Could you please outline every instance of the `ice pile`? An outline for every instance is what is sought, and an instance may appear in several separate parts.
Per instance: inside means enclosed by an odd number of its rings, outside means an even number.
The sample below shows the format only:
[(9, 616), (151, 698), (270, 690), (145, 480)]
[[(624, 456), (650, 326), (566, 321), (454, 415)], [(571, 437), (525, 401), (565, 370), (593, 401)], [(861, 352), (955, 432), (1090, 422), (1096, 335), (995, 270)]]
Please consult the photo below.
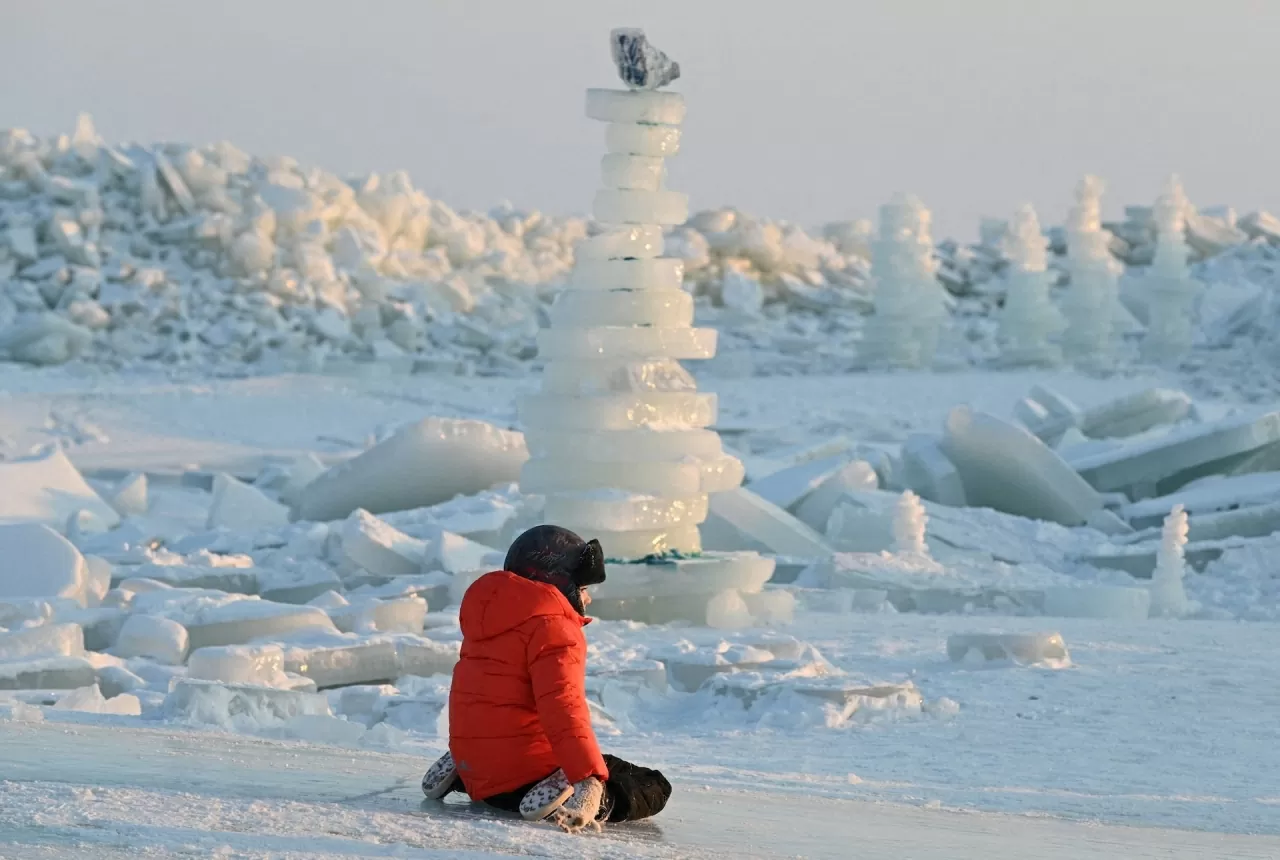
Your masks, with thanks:
[[(537, 327), (550, 295), (564, 283), (583, 241), (599, 234), (603, 226), (578, 217), (561, 218), (502, 205), (486, 213), (459, 212), (421, 192), (404, 172), (345, 179), (286, 157), (254, 158), (225, 141), (208, 146), (109, 144), (82, 115), (73, 133), (43, 140), (20, 128), (0, 132), (0, 353), (19, 363), (51, 364), (80, 359), (100, 363), (255, 363), (266, 369), (340, 369), (358, 361), (405, 369), (515, 374), (534, 356)], [(923, 291), (918, 319), (940, 319), (935, 279), (960, 300), (955, 308), (975, 346), (948, 359), (980, 361), (991, 354), (982, 318), (992, 314), (1011, 260), (1003, 246), (1007, 224), (990, 221), (979, 244), (967, 248), (946, 240), (930, 251), (926, 211), (913, 202), (905, 224), (894, 215), (893, 239), (876, 241), (869, 221), (833, 222), (810, 234), (795, 224), (757, 218), (730, 208), (707, 210), (665, 225), (666, 252), (684, 264), (683, 279), (703, 315), (721, 324), (732, 354), (753, 348), (756, 372), (849, 368), (875, 292), (882, 300), (880, 318), (867, 321), (869, 346), (909, 352), (918, 339), (924, 364), (938, 320), (920, 325), (906, 338), (901, 307), (908, 281)], [(1237, 220), (1229, 209), (1198, 211), (1183, 205), (1181, 227), (1192, 263), (1226, 252), (1245, 260), (1269, 259), (1280, 234), (1278, 221), (1262, 211)], [(1090, 231), (1088, 258), (1098, 264), (1108, 252), (1138, 270), (1169, 259), (1154, 249), (1177, 223), (1158, 228), (1151, 207), (1128, 207), (1129, 219)], [(679, 146), (675, 128), (612, 129), (610, 177), (652, 183), (655, 161)], [(633, 33), (624, 32), (615, 47), (625, 72), (647, 88), (670, 77), (673, 65)], [(1050, 274), (1067, 268), (1085, 288), (1066, 305), (1092, 305), (1097, 288), (1075, 260), (1062, 263), (1081, 222), (1074, 216), (1067, 230), (1050, 229)], [(1133, 278), (1125, 300), (1139, 316), (1173, 281)], [(1205, 322), (1217, 339), (1251, 321), (1238, 303)], [(1172, 314), (1187, 310), (1177, 287), (1164, 304)], [(1244, 285), (1274, 280), (1274, 273), (1255, 266)], [(876, 347), (885, 321), (892, 335)]]

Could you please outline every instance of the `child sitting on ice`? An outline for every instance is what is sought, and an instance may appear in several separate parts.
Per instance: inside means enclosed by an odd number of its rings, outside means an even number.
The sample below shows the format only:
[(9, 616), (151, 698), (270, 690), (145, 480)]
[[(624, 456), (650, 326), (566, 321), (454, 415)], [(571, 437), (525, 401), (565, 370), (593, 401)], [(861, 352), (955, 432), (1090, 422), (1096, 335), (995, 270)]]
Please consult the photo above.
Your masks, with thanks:
[(459, 613), (463, 639), (460, 660), (454, 669), (449, 701), (450, 751), (435, 762), (423, 778), (423, 793), (436, 800), (456, 790), (501, 809), (520, 812), (528, 821), (550, 818), (567, 830), (577, 830), (593, 822), (635, 820), (658, 814), (667, 802), (672, 787), (660, 772), (601, 755), (591, 724), (585, 692), (585, 609), (591, 600), (586, 587), (605, 581), (603, 553), (598, 540), (587, 542), (567, 529), (543, 524), (525, 532), (510, 547), (503, 570), (483, 575), (466, 590)]

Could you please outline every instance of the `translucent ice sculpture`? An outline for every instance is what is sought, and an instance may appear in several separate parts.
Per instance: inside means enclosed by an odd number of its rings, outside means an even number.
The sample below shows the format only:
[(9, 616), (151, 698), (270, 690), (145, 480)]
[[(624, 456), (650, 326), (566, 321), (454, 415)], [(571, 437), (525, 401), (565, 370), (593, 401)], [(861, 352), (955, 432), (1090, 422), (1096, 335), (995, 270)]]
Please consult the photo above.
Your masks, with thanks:
[(1067, 259), (1070, 282), (1063, 304), (1063, 311), (1068, 323), (1062, 342), (1064, 353), (1071, 362), (1082, 367), (1106, 367), (1113, 355), (1118, 333), (1118, 277), (1122, 268), (1109, 251), (1109, 235), (1102, 230), (1100, 220), (1100, 198), (1105, 186), (1096, 176), (1085, 176), (1077, 186), (1075, 206), (1071, 210), (1066, 227), (1068, 252)]
[(907, 555), (926, 556), (928, 552), (926, 541), (927, 514), (919, 497), (913, 491), (907, 490), (902, 493), (896, 507), (893, 522), (894, 546), (896, 552)]
[(944, 292), (935, 276), (929, 212), (918, 199), (906, 194), (899, 194), (880, 208), (880, 233), (872, 245), (872, 275), (875, 286), (875, 313), (869, 321), (864, 341), (864, 356), (869, 364), (902, 367), (929, 367), (936, 351), (939, 331), (946, 314)]
[(1043, 235), (1034, 209), (1028, 203), (1019, 210), (1010, 224), (1005, 239), (1005, 251), (1009, 259), (1009, 268), (1005, 277), (1006, 287), (1005, 303), (999, 319), (999, 338), (1002, 345), (1002, 362), (1008, 365), (1052, 366), (1061, 362), (1061, 350), (1055, 341), (1067, 324), (1058, 309), (1052, 304), (1049, 293), (1052, 277), (1047, 270), (1047, 240)]
[(1191, 348), (1193, 336), (1192, 311), (1200, 286), (1191, 276), (1187, 266), (1188, 251), (1185, 239), (1186, 214), (1190, 206), (1178, 177), (1173, 175), (1153, 209), (1157, 232), (1156, 248), (1153, 261), (1146, 275), (1147, 283), (1148, 327), (1141, 351), (1145, 359), (1157, 362), (1175, 362)]
[(1180, 617), (1188, 613), (1189, 603), (1183, 584), (1185, 572), (1185, 546), (1187, 542), (1189, 529), (1188, 516), (1183, 505), (1174, 506), (1164, 522), (1161, 543), (1158, 550), (1156, 567), (1153, 573), (1151, 585), (1151, 602), (1150, 611), (1153, 616)]
[(610, 534), (605, 554), (618, 559), (672, 550), (698, 552), (697, 526), (706, 516), (706, 493), (733, 488), (741, 483), (742, 465), (723, 453), (717, 433), (704, 429), (716, 420), (716, 397), (697, 393), (695, 380), (676, 362), (713, 356), (716, 343), (714, 330), (692, 328), (693, 303), (683, 288), (683, 261), (663, 256), (662, 224), (682, 223), (688, 215), (685, 195), (664, 189), (665, 157), (676, 152), (685, 108), (681, 94), (654, 91), (677, 77), (679, 68), (652, 47), (638, 30), (616, 30), (611, 36), (614, 60), (630, 90), (588, 90), (587, 116), (610, 124), (594, 211), (603, 231), (582, 245), (566, 288), (557, 298), (538, 345), (546, 366), (540, 391), (520, 403), (533, 454), (520, 473), (523, 490), (548, 497), (544, 515), (570, 528)]

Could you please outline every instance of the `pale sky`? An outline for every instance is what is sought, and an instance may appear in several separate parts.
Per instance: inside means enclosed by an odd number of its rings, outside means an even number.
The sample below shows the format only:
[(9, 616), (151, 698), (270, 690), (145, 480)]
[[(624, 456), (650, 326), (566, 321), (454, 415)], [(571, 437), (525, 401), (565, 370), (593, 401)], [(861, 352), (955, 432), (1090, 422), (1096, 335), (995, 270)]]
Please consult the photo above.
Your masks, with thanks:
[(619, 85), (607, 53), (610, 27), (638, 26), (681, 64), (688, 109), (682, 153), (671, 162), (669, 186), (689, 193), (694, 209), (728, 204), (753, 213), (807, 224), (869, 216), (896, 190), (912, 191), (933, 209), (937, 234), (974, 238), (980, 215), (1007, 216), (1024, 201), (1035, 204), (1044, 223), (1061, 223), (1079, 175), (1094, 172), (1107, 181), (1106, 214), (1155, 197), (1169, 172), (1180, 172), (1193, 203), (1280, 210), (1280, 90), (1280, 0), (685, 0), (534, 0), (254, 0), (62, 0), (0, 0), (0, 127), (24, 126), (40, 133), (71, 131), (77, 111), (88, 110), (108, 140), (230, 141), (255, 154), (283, 154), (345, 174), (404, 168), (426, 192), (460, 208), (487, 208), (501, 200), (558, 213), (587, 212), (597, 179), (604, 129), (582, 116), (585, 87)]

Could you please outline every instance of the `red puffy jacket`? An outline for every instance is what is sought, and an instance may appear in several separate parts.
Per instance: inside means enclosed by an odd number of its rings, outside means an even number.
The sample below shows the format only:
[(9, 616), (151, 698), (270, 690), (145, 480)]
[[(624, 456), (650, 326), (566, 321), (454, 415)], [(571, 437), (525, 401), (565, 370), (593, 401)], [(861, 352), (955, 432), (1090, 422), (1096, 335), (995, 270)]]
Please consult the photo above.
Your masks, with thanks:
[(460, 659), (453, 672), (449, 701), (450, 750), (469, 796), (476, 801), (539, 781), (561, 767), (571, 783), (593, 776), (607, 780), (608, 772), (592, 728), (585, 693), (586, 643), (582, 628), (587, 622), (555, 587), (502, 571), (487, 573), (468, 587), (461, 604), (460, 620), (463, 637)]

